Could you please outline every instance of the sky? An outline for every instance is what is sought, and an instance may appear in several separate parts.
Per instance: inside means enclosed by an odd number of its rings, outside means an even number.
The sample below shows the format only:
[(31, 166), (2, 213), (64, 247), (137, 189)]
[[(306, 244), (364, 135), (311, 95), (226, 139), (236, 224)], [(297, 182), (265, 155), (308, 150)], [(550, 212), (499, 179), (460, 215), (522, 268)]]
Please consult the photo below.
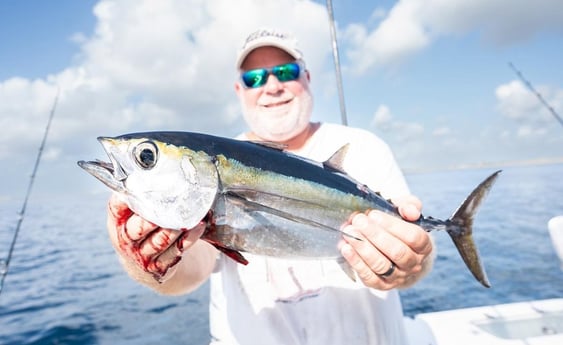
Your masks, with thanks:
[[(107, 159), (96, 138), (146, 130), (185, 130), (232, 137), (246, 129), (233, 88), (237, 76), (234, 66), (235, 55), (247, 34), (259, 27), (272, 27), (292, 32), (298, 38), (311, 74), (315, 102), (313, 120), (339, 123), (341, 119), (326, 2), (305, 0), (57, 0), (5, 0), (0, 2), (0, 125), (3, 130), (0, 140), (0, 201), (20, 200), (24, 196), (53, 104), (58, 93), (57, 105), (35, 182), (34, 194), (44, 197), (72, 194), (107, 193), (107, 188), (76, 166), (76, 160)], [(387, 141), (405, 173), (472, 167), (501, 165), (516, 162), (563, 161), (563, 127), (519, 78), (509, 63), (519, 70), (558, 114), (563, 114), (563, 2), (559, 0), (516, 1), (508, 0), (441, 0), (357, 1), (333, 0), (333, 4), (348, 125), (368, 130)]]

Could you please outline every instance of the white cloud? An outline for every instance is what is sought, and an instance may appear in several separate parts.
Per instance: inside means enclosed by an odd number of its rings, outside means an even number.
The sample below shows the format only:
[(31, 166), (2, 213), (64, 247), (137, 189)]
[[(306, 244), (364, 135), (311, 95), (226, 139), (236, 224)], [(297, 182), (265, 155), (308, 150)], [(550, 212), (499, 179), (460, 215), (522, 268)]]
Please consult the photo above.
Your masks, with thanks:
[(372, 120), (371, 125), (374, 127), (383, 128), (392, 122), (393, 117), (390, 110), (388, 106), (384, 105), (380, 105), (375, 112)]
[(57, 90), (47, 82), (40, 80), (31, 81), (23, 78), (12, 78), (0, 83), (0, 126), (3, 130), (2, 136), (0, 136), (0, 158), (8, 157), (20, 154), (29, 148), (29, 142), (35, 140), (35, 145), (38, 145), (46, 124), (51, 106)]
[(389, 133), (393, 135), (396, 141), (403, 143), (407, 142), (412, 143), (417, 142), (425, 131), (424, 126), (419, 123), (396, 120), (388, 106), (384, 105), (380, 105), (375, 112), (371, 122), (371, 125), (382, 132)]
[(384, 65), (399, 61), (413, 54), (428, 45), (429, 38), (424, 29), (416, 19), (418, 3), (410, 1), (408, 2), (402, 1), (391, 10), (389, 14), (374, 31), (368, 32), (367, 28), (361, 24), (351, 24), (345, 30), (344, 37), (351, 44), (351, 48), (348, 53), (354, 72), (361, 73), (368, 69), (374, 65)]
[(370, 23), (373, 22), (378, 21), (384, 18), (387, 14), (388, 13), (386, 9), (381, 7), (376, 7), (373, 11), (370, 17), (369, 21)]
[[(44, 158), (50, 163), (59, 160), (57, 176), (74, 173), (83, 177), (74, 164), (77, 159), (105, 158), (95, 138), (100, 135), (115, 135), (138, 130), (172, 129), (207, 132), (230, 136), (245, 128), (233, 90), (235, 75), (233, 64), (236, 51), (247, 33), (260, 26), (273, 26), (292, 31), (299, 37), (312, 75), (312, 86), (316, 97), (315, 116), (327, 116), (337, 112), (326, 96), (335, 93), (327, 17), (324, 4), (307, 0), (168, 0), (101, 0), (95, 7), (96, 24), (94, 33), (72, 35), (71, 39), (80, 49), (67, 68), (51, 72), (48, 77), (34, 80), (15, 78), (0, 81), (0, 125), (4, 129), (0, 141), (0, 162), (7, 167), (3, 176), (22, 176), (21, 170), (31, 168), (58, 88), (61, 94)], [(356, 23), (343, 28), (341, 47), (341, 52), (352, 57), (351, 64), (364, 71), (379, 65), (399, 62), (426, 48), (439, 37), (477, 31), (487, 41), (503, 44), (525, 39), (543, 30), (562, 30), (561, 1), (516, 2), (507, 0), (424, 0), (402, 0), (389, 10), (375, 8), (365, 24)], [(412, 123), (394, 114), (388, 106), (381, 104), (373, 115), (371, 123), (408, 164), (417, 159), (423, 159), (430, 150), (461, 131), (454, 124), (442, 122), (442, 128), (424, 128), (422, 116)], [(527, 91), (509, 87), (498, 96), (499, 112), (523, 126), (508, 130), (502, 135), (508, 138), (538, 136), (550, 116)], [(556, 109), (563, 111), (561, 91), (554, 87), (538, 86), (540, 90)], [(535, 111), (540, 122), (526, 121), (525, 111)]]
[(427, 25), (431, 33), (447, 35), (467, 32), (473, 30), (479, 32), (486, 41), (501, 45), (509, 44), (527, 39), (540, 32), (554, 30), (559, 31), (563, 30), (563, 3), (558, 0), (537, 0), (532, 3), (525, 1), (501, 0), (420, 0), (422, 22)]
[(373, 67), (399, 63), (429, 45), (440, 36), (459, 35), (474, 31), (480, 34), (483, 40), (498, 45), (504, 45), (526, 40), (541, 32), (563, 32), (563, 2), (556, 0), (539, 0), (532, 3), (527, 1), (493, 0), (400, 0), (389, 12), (388, 16), (374, 29), (370, 31), (365, 24), (350, 24), (344, 31), (344, 37), (351, 47), (348, 56), (355, 72), (360, 74)]
[(439, 127), (435, 129), (432, 132), (433, 135), (439, 137), (443, 137), (448, 135), (451, 133), (451, 129), (447, 127)]
[(25, 150), (35, 150), (41, 137), (58, 87), (60, 96), (49, 144), (58, 146), (62, 155), (71, 151), (78, 152), (85, 147), (84, 141), (93, 141), (99, 135), (114, 135), (126, 131), (157, 129), (173, 129), (211, 132), (232, 136), (244, 127), (233, 88), (235, 78), (234, 61), (237, 49), (250, 31), (263, 26), (271, 26), (292, 31), (299, 37), (307, 60), (315, 73), (321, 74), (320, 68), (330, 49), (325, 7), (310, 1), (276, 0), (263, 1), (245, 0), (234, 2), (227, 0), (180, 0), (174, 1), (102, 0), (93, 8), (97, 21), (94, 34), (74, 34), (71, 39), (81, 47), (73, 65), (52, 74), (44, 80), (31, 80), (14, 78), (0, 82), (0, 121), (5, 133), (0, 139), (0, 159), (17, 154), (7, 145), (15, 139), (22, 142), (18, 156)]
[[(80, 174), (74, 163), (77, 159), (94, 159), (102, 150), (95, 138), (101, 135), (116, 135), (135, 131), (158, 130), (180, 130), (204, 132), (228, 136), (236, 135), (245, 128), (233, 87), (236, 76), (234, 62), (237, 50), (246, 36), (253, 30), (266, 26), (292, 31), (299, 39), (313, 77), (313, 89), (327, 86), (315, 81), (324, 79), (323, 65), (330, 55), (330, 38), (325, 6), (312, 1), (276, 0), (239, 0), (174, 0), (166, 1), (144, 0), (101, 0), (93, 7), (96, 20), (94, 33), (76, 33), (69, 38), (80, 48), (71, 65), (59, 71), (52, 71), (47, 78), (35, 80), (16, 78), (0, 81), (0, 125), (4, 129), (0, 140), (0, 161), (10, 163), (10, 169), (4, 169), (5, 180), (21, 175), (20, 168), (30, 166), (36, 155), (56, 93), (60, 88), (60, 97), (43, 159), (57, 169), (57, 176)], [(6, 186), (1, 193), (8, 193), (11, 186)]]
[[(521, 82), (515, 80), (497, 87), (495, 93), (497, 100), (497, 108), (501, 115), (514, 121), (519, 125), (517, 132), (518, 137), (539, 136), (545, 134), (547, 128), (555, 125), (556, 120), (548, 109), (538, 98), (538, 97)], [(563, 89), (543, 85), (539, 85), (534, 88), (556, 113), (563, 111)]]
[(518, 128), (517, 134), (518, 137), (524, 137), (522, 138), (530, 137), (534, 137), (546, 135), (547, 131), (545, 128), (535, 128), (531, 126), (525, 125), (523, 125)]

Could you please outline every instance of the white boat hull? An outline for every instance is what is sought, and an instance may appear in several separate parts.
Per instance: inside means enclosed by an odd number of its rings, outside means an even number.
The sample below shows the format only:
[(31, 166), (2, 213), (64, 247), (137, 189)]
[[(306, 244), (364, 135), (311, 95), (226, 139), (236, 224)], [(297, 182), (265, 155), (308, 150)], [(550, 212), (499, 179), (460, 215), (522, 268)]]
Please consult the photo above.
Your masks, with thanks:
[(470, 308), (428, 313), (418, 315), (414, 318), (404, 318), (409, 337), (410, 345), (444, 345), (448, 344), (465, 345), (559, 345), (563, 344), (563, 298)]
[(561, 216), (556, 216), (550, 219), (548, 223), (548, 228), (553, 245), (556, 252), (559, 258), (561, 266), (563, 270), (563, 215), (559, 215)]

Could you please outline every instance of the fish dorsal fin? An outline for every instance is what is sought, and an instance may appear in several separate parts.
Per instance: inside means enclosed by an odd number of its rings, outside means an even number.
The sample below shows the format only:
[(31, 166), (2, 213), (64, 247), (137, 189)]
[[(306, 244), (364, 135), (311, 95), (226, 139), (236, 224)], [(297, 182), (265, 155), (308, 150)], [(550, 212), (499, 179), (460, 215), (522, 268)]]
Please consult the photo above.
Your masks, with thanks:
[(286, 146), (288, 145), (275, 142), (265, 141), (256, 141), (252, 140), (248, 142), (250, 142), (255, 144), (258, 145), (274, 149), (281, 151), (283, 151), (288, 147)]
[(343, 166), (344, 160), (349, 150), (349, 148), (350, 144), (348, 143), (344, 145), (333, 154), (329, 159), (324, 162), (323, 161), (323, 166), (327, 168), (329, 168), (342, 173), (345, 173)]

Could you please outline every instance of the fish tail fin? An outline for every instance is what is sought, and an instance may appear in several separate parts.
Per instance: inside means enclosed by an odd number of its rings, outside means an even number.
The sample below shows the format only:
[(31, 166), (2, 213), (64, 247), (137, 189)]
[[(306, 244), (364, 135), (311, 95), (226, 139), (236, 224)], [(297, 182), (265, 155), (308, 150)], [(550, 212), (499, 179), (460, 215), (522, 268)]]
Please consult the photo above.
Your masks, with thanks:
[(484, 268), (481, 262), (478, 250), (474, 242), (472, 234), (473, 230), (473, 220), (478, 208), (491, 188), (501, 171), (501, 169), (492, 174), (479, 184), (469, 195), (446, 223), (446, 230), (453, 241), (464, 262), (473, 275), (483, 286), (487, 287), (491, 286)]

